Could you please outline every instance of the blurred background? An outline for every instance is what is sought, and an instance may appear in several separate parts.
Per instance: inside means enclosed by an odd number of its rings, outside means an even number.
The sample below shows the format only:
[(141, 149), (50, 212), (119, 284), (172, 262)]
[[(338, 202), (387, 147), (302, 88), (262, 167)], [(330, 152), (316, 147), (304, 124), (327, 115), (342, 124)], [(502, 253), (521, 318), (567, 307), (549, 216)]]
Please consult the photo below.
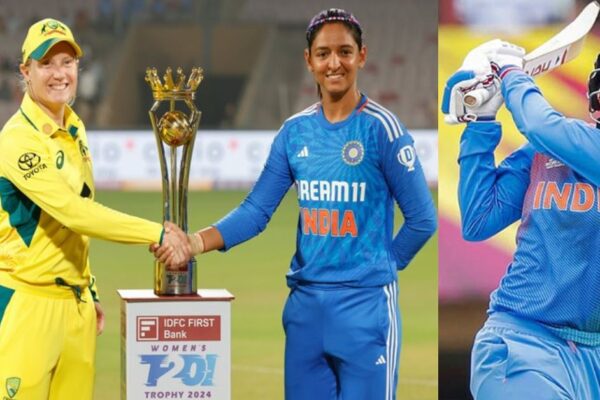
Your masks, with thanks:
[(186, 71), (198, 64), (205, 70), (205, 80), (197, 95), (203, 110), (202, 128), (277, 129), (285, 118), (317, 101), (314, 84), (303, 63), (302, 52), (305, 45), (305, 29), (311, 17), (322, 9), (335, 6), (344, 7), (356, 14), (363, 26), (369, 50), (369, 63), (360, 78), (361, 88), (371, 97), (396, 113), (413, 129), (435, 127), (436, 99), (430, 92), (434, 87), (434, 79), (414, 79), (435, 73), (436, 28), (434, 24), (437, 7), (434, 0), (428, 0), (421, 6), (414, 0), (404, 1), (402, 5), (392, 0), (378, 0), (370, 4), (354, 0), (331, 2), (316, 0), (301, 1), (237, 0), (94, 0), (82, 2), (55, 0), (34, 0), (25, 2), (12, 0), (2, 2), (0, 17), (0, 118), (6, 120), (13, 112), (21, 97), (14, 78), (17, 59), (26, 30), (31, 23), (45, 17), (54, 16), (69, 25), (84, 48), (85, 55), (82, 60), (77, 110), (89, 129), (144, 128), (148, 126), (147, 111), (152, 102), (144, 78), (146, 66), (156, 66), (161, 72), (168, 66), (182, 66)]
[[(0, 124), (18, 109), (22, 95), (16, 82), (21, 45), (30, 24), (45, 17), (54, 17), (70, 25), (85, 54), (80, 64), (79, 89), (74, 108), (86, 124), (94, 165), (98, 201), (116, 209), (154, 220), (161, 219), (159, 169), (155, 141), (147, 114), (153, 98), (144, 77), (147, 66), (157, 67), (161, 76), (166, 67), (182, 67), (187, 75), (193, 66), (202, 66), (205, 77), (197, 92), (196, 103), (203, 114), (194, 152), (190, 182), (190, 225), (194, 230), (216, 221), (241, 201), (263, 166), (272, 138), (285, 119), (317, 101), (315, 85), (304, 64), (305, 30), (310, 18), (322, 9), (338, 6), (354, 13), (362, 24), (369, 53), (367, 65), (359, 75), (359, 87), (363, 92), (398, 115), (412, 133), (433, 194), (437, 199), (437, 103), (436, 94), (438, 1), (434, 0), (376, 0), (369, 2), (354, 0), (90, 0), (85, 2), (57, 0), (3, 0), (0, 9)], [(232, 399), (283, 399), (283, 333), (280, 316), (287, 293), (284, 277), (293, 253), (298, 215), (295, 191), (291, 190), (263, 235), (246, 245), (239, 246), (225, 255), (214, 252), (198, 259), (198, 286), (204, 288), (226, 288), (236, 296), (232, 310)], [(402, 399), (437, 399), (437, 236), (432, 239), (407, 270), (400, 273), (400, 304), (403, 315), (403, 337), (398, 394)], [(91, 254), (92, 268), (98, 279), (108, 327), (98, 341), (96, 399), (118, 399), (120, 386), (119, 301), (116, 289), (152, 288), (153, 260), (147, 249), (93, 240)]]
[[(439, 112), (439, 216), (440, 220), (439, 265), (439, 322), (440, 400), (471, 399), (468, 387), (469, 379), (470, 349), (475, 335), (485, 320), (490, 293), (496, 288), (510, 261), (514, 250), (517, 223), (484, 242), (468, 243), (461, 239), (460, 217), (457, 199), (459, 137), (465, 125), (449, 126), (444, 124), (443, 117)], [(548, 1), (526, 0), (440, 0), (438, 95), (441, 100), (446, 79), (460, 67), (468, 51), (488, 40), (500, 38), (522, 46), (529, 52), (556, 34), (578, 14), (589, 1), (559, 0)], [(557, 109), (568, 116), (589, 121), (586, 93), (588, 77), (600, 48), (600, 32), (596, 29), (587, 37), (584, 49), (577, 59), (543, 76), (535, 78), (547, 100)], [(503, 127), (502, 139), (496, 151), (497, 164), (524, 142), (504, 106), (498, 115)]]

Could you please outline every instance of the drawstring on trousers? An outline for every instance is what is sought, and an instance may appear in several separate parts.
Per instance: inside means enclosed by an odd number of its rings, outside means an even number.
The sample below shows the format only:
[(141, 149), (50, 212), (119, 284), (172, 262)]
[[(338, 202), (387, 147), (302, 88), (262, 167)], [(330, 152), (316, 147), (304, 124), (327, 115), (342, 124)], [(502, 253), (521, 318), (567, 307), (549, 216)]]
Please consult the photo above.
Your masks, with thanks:
[(73, 292), (79, 303), (80, 302), (86, 303), (86, 301), (82, 299), (82, 290), (80, 286), (68, 284), (65, 280), (60, 277), (55, 278), (55, 282), (58, 286), (62, 286), (70, 288)]

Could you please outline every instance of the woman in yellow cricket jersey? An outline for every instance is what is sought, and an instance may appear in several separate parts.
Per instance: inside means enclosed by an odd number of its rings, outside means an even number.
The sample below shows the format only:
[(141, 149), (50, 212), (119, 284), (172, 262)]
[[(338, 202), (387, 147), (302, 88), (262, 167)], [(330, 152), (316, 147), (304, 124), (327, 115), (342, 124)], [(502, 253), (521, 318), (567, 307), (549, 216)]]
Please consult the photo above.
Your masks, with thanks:
[(174, 263), (184, 262), (189, 256), (187, 238), (177, 227), (148, 221), (112, 210), (94, 202), (94, 187), (91, 162), (84, 125), (69, 105), (75, 98), (78, 75), (78, 61), (82, 53), (69, 28), (58, 20), (44, 19), (31, 26), (23, 44), (20, 69), (25, 93), (21, 106), (5, 125), (0, 134), (0, 398), (31, 400), (86, 400), (92, 398), (93, 390), (96, 336), (103, 330), (103, 317), (88, 259), (89, 236), (124, 243), (148, 244), (161, 242), (171, 247)]

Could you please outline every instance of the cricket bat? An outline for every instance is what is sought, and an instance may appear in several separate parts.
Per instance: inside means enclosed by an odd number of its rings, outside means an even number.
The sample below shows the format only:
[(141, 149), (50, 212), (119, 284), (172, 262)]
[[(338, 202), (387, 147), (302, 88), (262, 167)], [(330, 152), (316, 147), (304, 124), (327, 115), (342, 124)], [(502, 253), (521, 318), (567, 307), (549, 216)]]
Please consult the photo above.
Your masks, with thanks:
[[(523, 70), (529, 75), (533, 77), (546, 73), (572, 60), (578, 56), (582, 50), (585, 38), (593, 26), (600, 11), (600, 4), (596, 1), (592, 1), (586, 6), (574, 20), (557, 34), (547, 41), (523, 57)], [(469, 93), (464, 96), (463, 102), (467, 105), (473, 107), (479, 106), (489, 99), (491, 95), (488, 90), (477, 90), (473, 93)]]
[(524, 56), (524, 61), (523, 70), (532, 77), (543, 74), (564, 64), (572, 60), (578, 56), (582, 50), (585, 37), (594, 25), (600, 10), (600, 4), (596, 1), (590, 2), (572, 22), (552, 38)]

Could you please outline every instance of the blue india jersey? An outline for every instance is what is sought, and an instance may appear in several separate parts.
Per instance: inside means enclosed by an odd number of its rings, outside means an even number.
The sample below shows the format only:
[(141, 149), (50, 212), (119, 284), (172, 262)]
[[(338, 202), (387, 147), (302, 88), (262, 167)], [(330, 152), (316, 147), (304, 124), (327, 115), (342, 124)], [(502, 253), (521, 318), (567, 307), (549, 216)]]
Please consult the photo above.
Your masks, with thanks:
[[(381, 286), (396, 280), (397, 270), (405, 267), (434, 231), (436, 226), (435, 209), (410, 134), (392, 113), (363, 95), (360, 103), (345, 120), (335, 123), (328, 122), (319, 103), (291, 117), (285, 122), (274, 140), (266, 165), (253, 189), (241, 205), (215, 225), (225, 240), (225, 250), (254, 236), (264, 229), (271, 216), (289, 188), (294, 185), (299, 207), (296, 248), (287, 277), (290, 288), (302, 282), (363, 287)], [(397, 234), (393, 235), (393, 217), (396, 202), (404, 215), (404, 223)]]
[(469, 240), (484, 240), (517, 220), (521, 220), (517, 235), (517, 248), (513, 259), (497, 290), (491, 294), (490, 312), (504, 311), (539, 322), (563, 338), (585, 344), (600, 345), (600, 211), (599, 194), (600, 172), (598, 157), (600, 153), (600, 131), (582, 121), (566, 118), (551, 108), (542, 96), (530, 77), (519, 71), (511, 71), (503, 80), (502, 89), (506, 103), (520, 131), (528, 139), (528, 143), (505, 159), (499, 166), (495, 167), (493, 152), (500, 140), (501, 126), (494, 122), (470, 123), (461, 138), (459, 199), (463, 223), (463, 234)]

